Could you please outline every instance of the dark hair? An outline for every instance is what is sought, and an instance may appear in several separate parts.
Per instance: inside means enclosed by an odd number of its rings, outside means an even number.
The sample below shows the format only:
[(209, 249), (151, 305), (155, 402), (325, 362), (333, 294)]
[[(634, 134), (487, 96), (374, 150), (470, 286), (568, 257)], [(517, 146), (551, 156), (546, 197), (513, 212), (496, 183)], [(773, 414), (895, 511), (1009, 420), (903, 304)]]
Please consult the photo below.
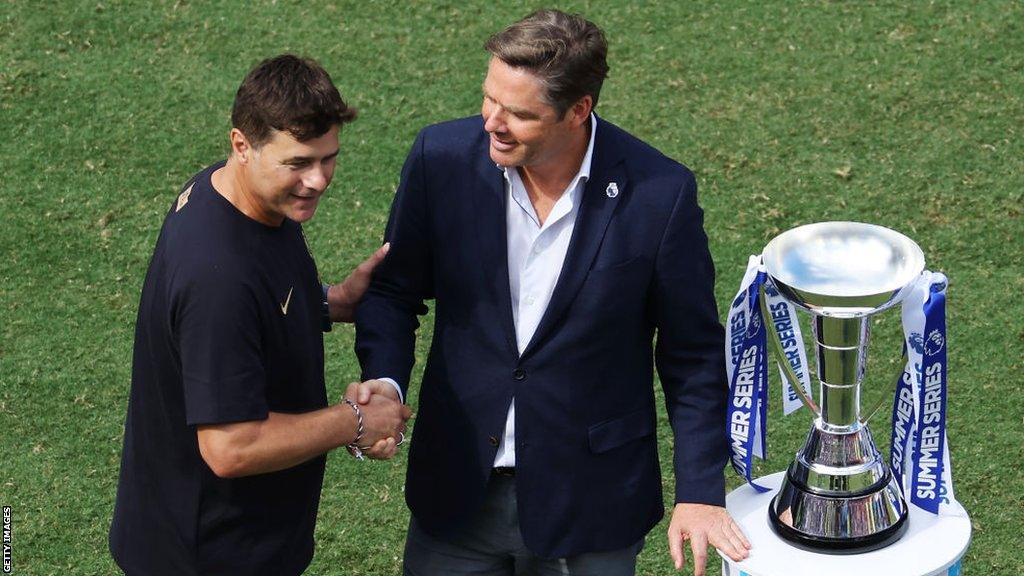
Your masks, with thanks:
[(329, 75), (316, 61), (289, 54), (283, 54), (263, 61), (249, 72), (237, 91), (231, 115), (232, 124), (246, 136), (253, 147), (259, 148), (270, 139), (274, 130), (287, 132), (301, 142), (321, 136), (336, 125), (340, 126), (355, 119), (356, 111), (344, 102)]
[(601, 29), (579, 15), (571, 15), (557, 10), (545, 9), (536, 11), (489, 38), (484, 46), (491, 54), (513, 68), (522, 68), (536, 75), (544, 83), (546, 100), (562, 115), (583, 96), (591, 95), (595, 108), (601, 88), (609, 69), (607, 62), (607, 43)]

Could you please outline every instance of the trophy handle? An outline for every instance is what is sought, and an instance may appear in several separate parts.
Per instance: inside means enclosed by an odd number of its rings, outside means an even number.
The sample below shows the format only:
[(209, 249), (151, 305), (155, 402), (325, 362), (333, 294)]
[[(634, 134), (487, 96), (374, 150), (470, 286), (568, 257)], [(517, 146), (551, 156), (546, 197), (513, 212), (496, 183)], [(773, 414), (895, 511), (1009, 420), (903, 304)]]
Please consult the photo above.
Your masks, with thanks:
[(895, 384), (902, 376), (906, 365), (907, 357), (906, 349), (904, 351), (901, 362), (897, 364), (898, 372), (895, 376), (896, 377), (889, 380), (894, 383), (889, 388), (889, 395), (883, 393), (875, 403), (868, 411), (866, 416), (860, 420), (862, 424), (867, 424), (870, 419), (876, 414), (886, 401), (888, 397), (894, 394), (896, 385)]
[(759, 304), (768, 337), (768, 343), (776, 361), (792, 384), (793, 389), (815, 417), (821, 417), (821, 412), (812, 399), (808, 397), (804, 390), (801, 382), (793, 370), (782, 351), (781, 339), (772, 321), (768, 321), (771, 317), (767, 307), (767, 298), (764, 285), (759, 287)]

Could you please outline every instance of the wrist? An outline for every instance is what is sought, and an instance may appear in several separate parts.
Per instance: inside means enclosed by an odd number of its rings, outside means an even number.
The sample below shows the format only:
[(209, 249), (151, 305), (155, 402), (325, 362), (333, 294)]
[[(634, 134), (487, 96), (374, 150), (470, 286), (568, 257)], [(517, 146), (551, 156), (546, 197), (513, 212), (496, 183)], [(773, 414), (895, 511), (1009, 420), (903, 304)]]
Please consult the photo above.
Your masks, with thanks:
[(404, 395), (401, 388), (397, 382), (393, 378), (385, 377), (379, 377), (374, 379), (388, 384), (394, 389), (398, 400), (400, 404), (405, 404)]
[(350, 450), (358, 447), (360, 442), (366, 437), (366, 423), (362, 415), (362, 411), (357, 404), (344, 397), (338, 405), (339, 409), (345, 411), (352, 422), (349, 433), (344, 435), (342, 445), (347, 447)]
[(332, 323), (330, 315), (329, 296), (331, 285), (322, 282), (322, 332), (330, 332), (332, 329)]

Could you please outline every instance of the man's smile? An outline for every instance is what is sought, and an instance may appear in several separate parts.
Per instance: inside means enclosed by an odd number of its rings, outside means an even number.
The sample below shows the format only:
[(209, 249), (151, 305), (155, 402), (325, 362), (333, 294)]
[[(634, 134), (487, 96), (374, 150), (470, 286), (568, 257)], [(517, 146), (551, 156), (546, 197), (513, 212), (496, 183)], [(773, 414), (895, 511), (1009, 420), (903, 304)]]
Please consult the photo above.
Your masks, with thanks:
[(505, 142), (501, 140), (495, 135), (491, 133), (491, 145), (497, 150), (503, 152), (507, 152), (512, 150), (516, 147), (517, 143), (513, 141), (511, 142)]

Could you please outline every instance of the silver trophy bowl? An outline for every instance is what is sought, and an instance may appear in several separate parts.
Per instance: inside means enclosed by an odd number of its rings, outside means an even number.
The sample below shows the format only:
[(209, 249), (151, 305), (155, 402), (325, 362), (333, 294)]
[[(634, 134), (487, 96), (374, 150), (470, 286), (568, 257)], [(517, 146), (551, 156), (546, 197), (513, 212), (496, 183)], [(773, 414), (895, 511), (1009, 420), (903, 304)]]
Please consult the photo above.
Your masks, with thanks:
[[(816, 418), (806, 441), (789, 468), (781, 487), (768, 509), (771, 527), (784, 539), (801, 548), (834, 554), (859, 553), (883, 547), (897, 540), (907, 528), (907, 505), (897, 481), (872, 440), (866, 423), (876, 408), (862, 420), (860, 408), (860, 389), (865, 370), (870, 324), (867, 318), (900, 302), (924, 268), (924, 256), (918, 245), (904, 235), (881, 226), (851, 222), (824, 222), (794, 228), (772, 239), (761, 254), (771, 284), (787, 300), (811, 313), (819, 384), (818, 405), (804, 396), (794, 375), (788, 376)], [(767, 322), (769, 337), (778, 342), (771, 322)], [(784, 370), (790, 366), (784, 358), (778, 359)]]

